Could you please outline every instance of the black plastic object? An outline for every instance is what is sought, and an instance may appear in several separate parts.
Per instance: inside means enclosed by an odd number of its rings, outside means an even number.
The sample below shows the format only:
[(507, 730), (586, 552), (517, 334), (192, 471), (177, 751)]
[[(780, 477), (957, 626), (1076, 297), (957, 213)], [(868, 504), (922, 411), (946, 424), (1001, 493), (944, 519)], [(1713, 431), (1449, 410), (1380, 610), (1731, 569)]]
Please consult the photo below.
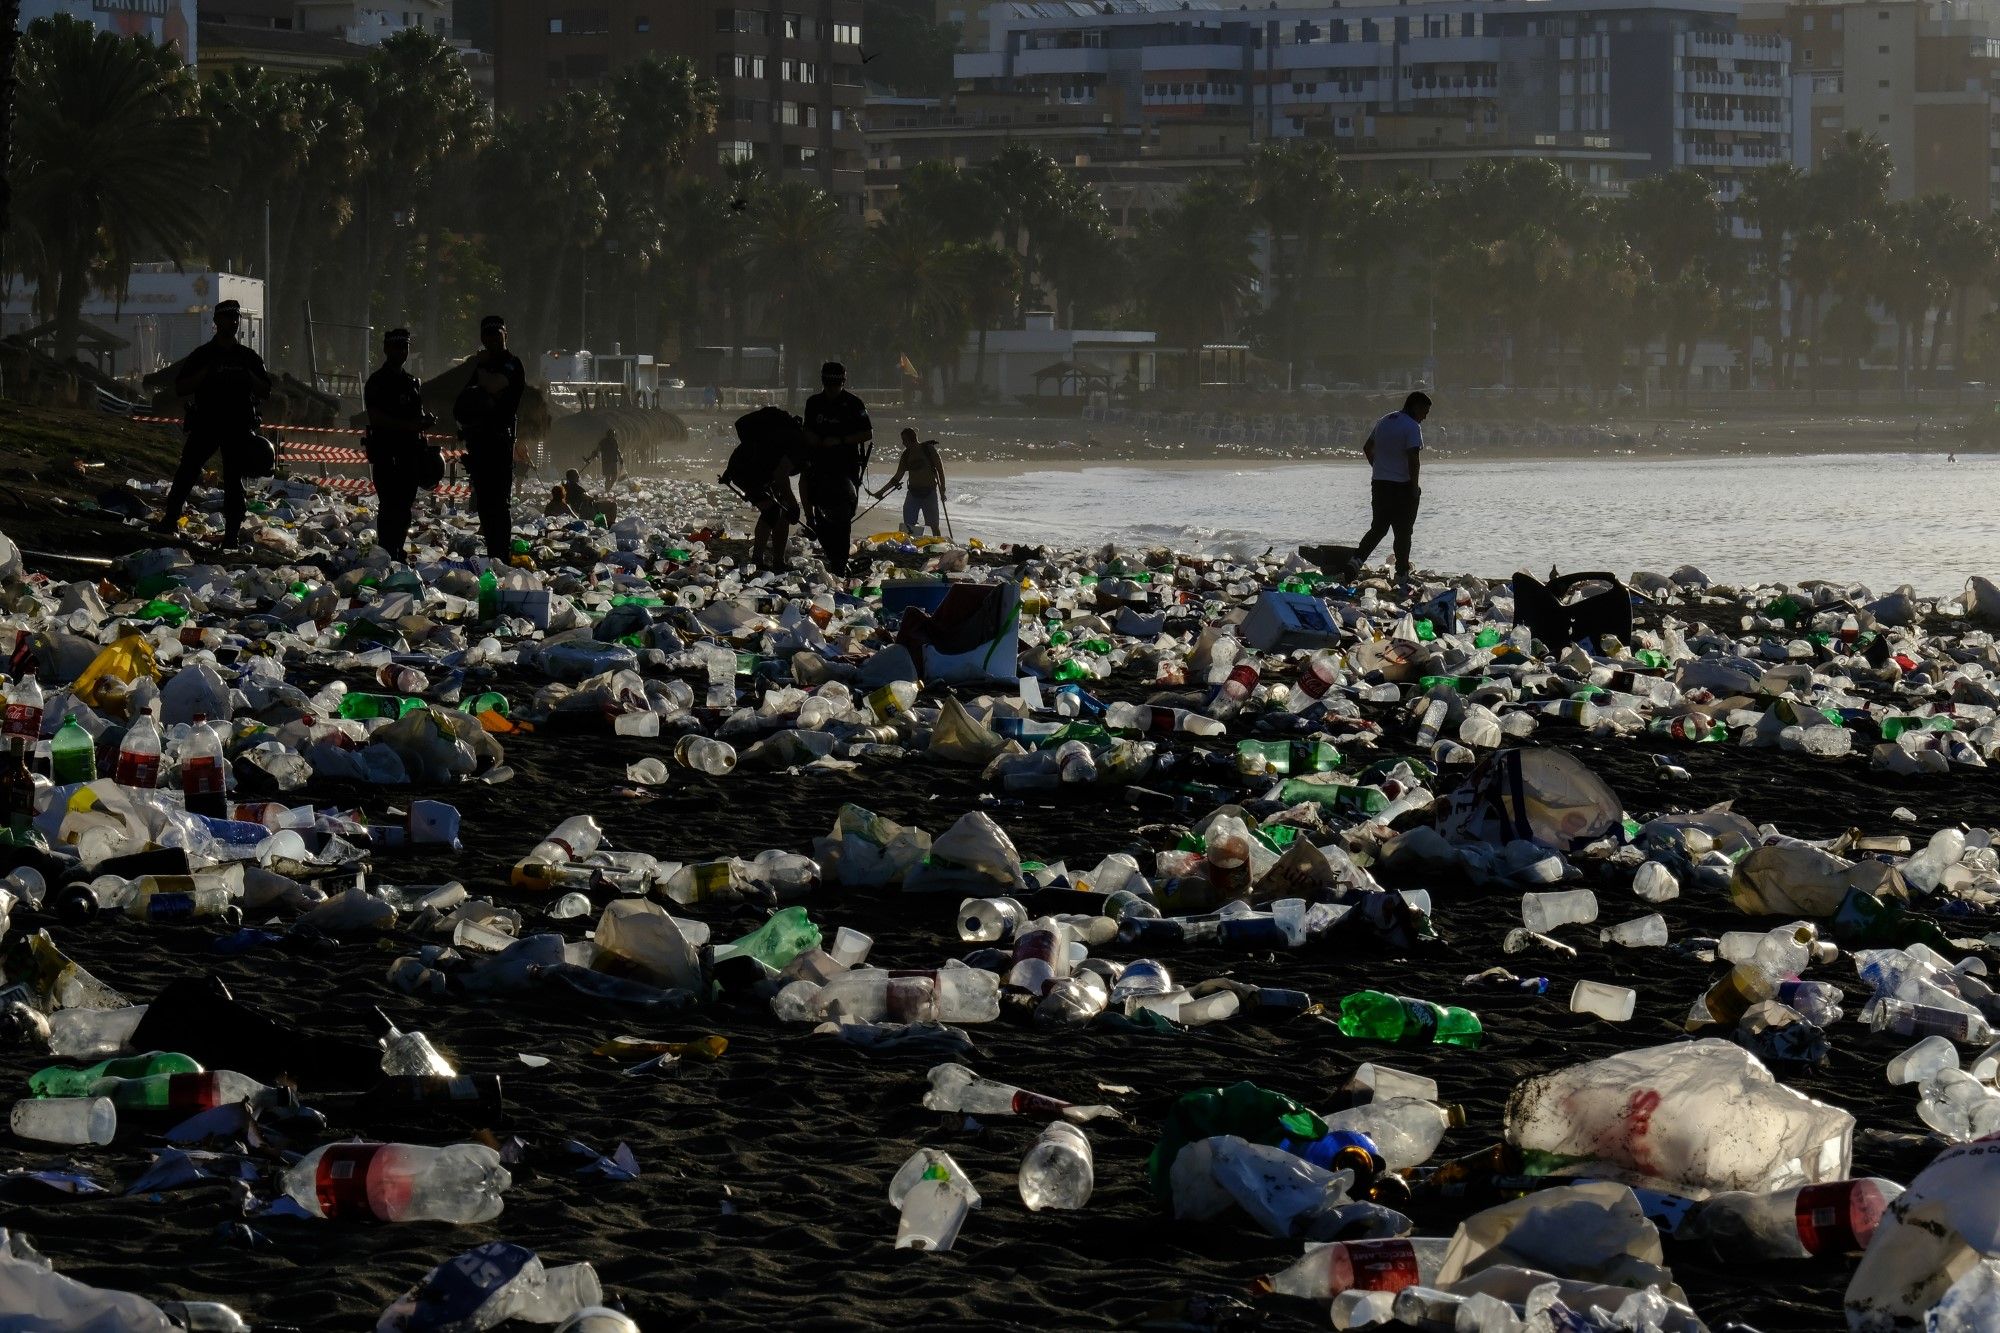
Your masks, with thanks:
[[(1585, 572), (1556, 576), (1553, 572), (1546, 585), (1525, 572), (1517, 572), (1513, 580), (1516, 620), (1529, 626), (1532, 634), (1552, 650), (1587, 639), (1597, 641), (1610, 634), (1628, 638), (1633, 628), (1631, 592), (1621, 580), (1608, 572)], [(1566, 604), (1563, 598), (1573, 590), (1589, 582), (1604, 582), (1611, 585), (1605, 590)]]
[(212, 976), (176, 980), (159, 991), (131, 1038), (134, 1050), (163, 1050), (183, 1052), (207, 1067), (234, 1070), (269, 1084), (287, 1076), (301, 1088), (340, 1090), (371, 1087), (382, 1079), (380, 1050), (375, 1046), (307, 1033), (236, 1000), (221, 980)]

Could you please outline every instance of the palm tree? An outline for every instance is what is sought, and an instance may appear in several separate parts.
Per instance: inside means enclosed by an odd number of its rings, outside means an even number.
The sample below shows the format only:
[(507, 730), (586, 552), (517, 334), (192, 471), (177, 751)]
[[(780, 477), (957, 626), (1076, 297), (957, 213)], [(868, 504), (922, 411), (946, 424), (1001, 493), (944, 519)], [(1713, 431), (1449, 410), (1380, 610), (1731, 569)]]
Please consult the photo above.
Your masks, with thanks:
[(695, 145), (715, 127), (719, 99), (715, 83), (686, 58), (650, 56), (620, 68), (612, 80), (607, 98), (618, 120), (617, 156), (621, 171), (629, 173), (637, 191), (655, 205), (662, 207)]
[(911, 356), (925, 379), (927, 399), (930, 373), (954, 359), (972, 323), (965, 248), (951, 243), (931, 218), (896, 206), (867, 235), (864, 261), (875, 296), (870, 305), (884, 314), (884, 332), (890, 352)]
[(1758, 232), (1753, 250), (1764, 289), (1765, 334), (1771, 354), (1774, 379), (1782, 386), (1789, 382), (1793, 349), (1787, 331), (1784, 286), (1791, 240), (1804, 219), (1807, 187), (1805, 173), (1792, 163), (1778, 163), (1753, 174), (1745, 185), (1739, 204), (1740, 215)]
[(729, 195), (720, 185), (708, 180), (690, 177), (676, 184), (666, 202), (664, 217), (666, 244), (664, 258), (671, 285), (671, 302), (678, 315), (682, 352), (713, 337), (708, 316), (721, 284), (721, 274), (741, 248), (744, 235), (739, 213), (729, 207)]
[(1000, 230), (1001, 208), (983, 176), (942, 158), (929, 158), (910, 166), (896, 192), (896, 207), (927, 218), (955, 243), (976, 244), (988, 241)]
[(1686, 393), (1695, 345), (1720, 309), (1719, 256), (1728, 239), (1726, 219), (1707, 179), (1692, 170), (1682, 169), (1635, 181), (1625, 202), (1625, 231), (1650, 267), (1655, 283), (1653, 295), (1676, 387)]
[(1014, 253), (990, 242), (967, 247), (962, 260), (968, 312), (976, 331), (975, 386), (983, 386), (988, 332), (1009, 309), (1018, 289), (1020, 261)]
[(1271, 273), (1276, 291), (1272, 307), (1279, 316), (1279, 356), (1291, 367), (1299, 360), (1301, 309), (1306, 289), (1318, 280), (1338, 207), (1347, 189), (1339, 174), (1335, 151), (1322, 140), (1299, 140), (1268, 143), (1260, 147), (1251, 162), (1252, 195), (1269, 240)]
[(18, 113), (9, 165), (18, 235), (26, 246), (16, 263), (37, 274), (37, 307), (55, 321), (55, 355), (74, 359), (84, 292), (94, 284), (124, 292), (132, 262), (141, 258), (179, 259), (191, 253), (203, 230), (198, 188), (205, 127), (192, 107), (193, 83), (178, 53), (143, 38), (100, 33), (87, 22), (61, 15), (32, 22), (20, 43)]
[(1004, 148), (978, 170), (979, 179), (986, 187), (997, 209), (996, 225), (1005, 245), (1023, 259), (1014, 313), (1017, 322), (1026, 314), (1033, 271), (1032, 257), (1029, 250), (1029, 232), (1032, 221), (1050, 217), (1052, 202), (1063, 194), (1067, 182), (1064, 173), (1053, 160), (1039, 150), (1016, 144)]
[(749, 276), (782, 343), (789, 399), (796, 400), (801, 366), (812, 354), (810, 349), (826, 342), (839, 306), (839, 285), (847, 267), (843, 261), (849, 239), (839, 205), (822, 189), (801, 180), (786, 180), (763, 193), (754, 203), (746, 254)]
[(1168, 346), (1181, 348), (1191, 359), (1202, 343), (1221, 339), (1231, 332), (1253, 289), (1256, 275), (1250, 232), (1254, 223), (1241, 190), (1234, 183), (1204, 176), (1189, 184), (1173, 206), (1149, 216), (1139, 238), (1141, 261), (1147, 277), (1143, 302)]

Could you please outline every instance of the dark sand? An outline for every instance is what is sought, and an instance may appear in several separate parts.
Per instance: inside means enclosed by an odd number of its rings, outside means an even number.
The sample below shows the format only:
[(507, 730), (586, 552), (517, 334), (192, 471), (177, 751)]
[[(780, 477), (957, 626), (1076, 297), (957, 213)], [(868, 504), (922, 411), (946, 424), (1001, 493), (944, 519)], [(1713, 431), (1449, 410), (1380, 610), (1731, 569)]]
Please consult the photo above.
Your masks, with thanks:
[[(509, 1112), (489, 1128), (552, 1148), (572, 1136), (605, 1151), (629, 1141), (644, 1175), (621, 1185), (522, 1170), (493, 1224), (376, 1226), (252, 1219), (269, 1245), (247, 1250), (214, 1234), (241, 1215), (231, 1189), (0, 1208), (0, 1223), (28, 1231), (66, 1274), (155, 1296), (211, 1297), (234, 1303), (254, 1320), (314, 1328), (361, 1328), (432, 1264), (485, 1238), (532, 1245), (553, 1263), (588, 1258), (644, 1327), (1114, 1326), (1182, 1297), (1234, 1291), (1298, 1253), (1234, 1218), (1180, 1225), (1156, 1213), (1145, 1190), (1144, 1164), (1163, 1110), (1184, 1090), (1248, 1078), (1316, 1105), (1366, 1058), (1432, 1075), (1469, 1116), (1444, 1149), (1467, 1153), (1498, 1138), (1504, 1097), (1521, 1077), (1617, 1050), (1674, 1039), (1687, 1005), (1714, 969), (1657, 951), (1604, 950), (1589, 927), (1564, 932), (1583, 952), (1575, 963), (1506, 960), (1553, 978), (1546, 999), (1464, 989), (1459, 978), (1501, 960), (1499, 939), (1518, 918), (1518, 896), (1431, 882), (1443, 944), (1418, 959), (1364, 962), (1311, 949), (1270, 958), (1193, 948), (1166, 960), (1189, 980), (1223, 974), (1330, 998), (1369, 985), (1470, 1005), (1485, 1018), (1489, 1040), (1479, 1053), (1357, 1044), (1309, 1017), (1264, 1027), (1233, 1021), (1179, 1037), (1048, 1033), (998, 1024), (973, 1028), (980, 1072), (1076, 1101), (1103, 1100), (1098, 1083), (1130, 1085), (1135, 1128), (1092, 1126), (1099, 1185), (1086, 1211), (1030, 1215), (1019, 1202), (1013, 1175), (1039, 1125), (1000, 1118), (967, 1135), (921, 1107), (926, 1061), (873, 1060), (756, 1011), (721, 1008), (664, 1026), (505, 1000), (489, 1004), (404, 997), (383, 979), (395, 947), (356, 940), (321, 958), (210, 953), (215, 927), (149, 928), (118, 921), (55, 933), (72, 956), (137, 1000), (192, 968), (210, 965), (240, 997), (273, 1007), (313, 1031), (359, 1035), (362, 1008), (379, 1003), (401, 1026), (425, 1030), (469, 1071), (501, 1074)], [(467, 817), (464, 853), (384, 857), (379, 878), (398, 884), (461, 878), (473, 891), (534, 908), (504, 886), (506, 868), (565, 813), (593, 811), (618, 845), (682, 859), (809, 847), (844, 799), (938, 832), (978, 801), (977, 773), (927, 761), (835, 779), (748, 773), (682, 782), (653, 804), (614, 794), (628, 761), (661, 750), (659, 742), (579, 735), (510, 740), (511, 784), (428, 793), (455, 801)], [(1739, 812), (1805, 836), (1897, 828), (1888, 812), (1903, 804), (1923, 813), (1913, 838), (1948, 820), (1989, 821), (1997, 780), (1984, 773), (1906, 780), (1723, 745), (1680, 750), (1690, 781), (1661, 783), (1643, 748), (1597, 745), (1570, 731), (1577, 748), (1639, 815), (1734, 797)], [(1715, 1327), (1734, 1317), (1766, 1330), (1834, 1328), (1848, 1263), (1765, 1264), (1745, 1271), (1688, 1246), (1669, 1255), (1695, 1306)], [(1929, 1149), (1876, 1147), (1866, 1129), (1922, 1132), (1910, 1090), (1887, 1088), (1880, 1065), (1905, 1042), (1842, 1023), (1834, 1068), (1788, 1081), (1858, 1115), (1856, 1171), (1907, 1179), (1928, 1160)], [(894, 1169), (918, 1143), (950, 1148), (986, 1199), (948, 1255), (897, 1252), (885, 1187)], [(952, 929), (955, 899), (824, 889), (808, 905), (825, 930), (849, 924), (876, 937), (875, 962), (929, 967), (962, 950)], [(1087, 867), (1154, 819), (1111, 791), (1095, 801), (997, 811), (1024, 855)], [(730, 1040), (722, 1060), (633, 1079), (589, 1049), (621, 1031), (675, 1040), (715, 1032)], [(1569, 984), (1584, 976), (1638, 988), (1639, 1015), (1619, 1028), (1564, 1011)], [(1677, 938), (1749, 925), (1723, 903), (1679, 899), (1662, 908)], [(142, 1135), (75, 1159), (106, 1185), (133, 1178), (149, 1160)], [(336, 1114), (334, 1130), (451, 1143), (453, 1126), (346, 1123)], [(1324, 1309), (1268, 1301), (1270, 1327), (1323, 1327)], [(0, 1078), (15, 1087), (45, 1060), (20, 1049), (0, 1054)], [(722, 939), (757, 922), (756, 911), (702, 909)], [(1604, 893), (1603, 925), (1651, 910), (1615, 888)], [(4, 1167), (44, 1165), (51, 1155), (11, 1142), (0, 1153)], [(327, 788), (317, 798), (383, 809), (382, 795)], [(1418, 1212), (1422, 1232), (1449, 1235), (1455, 1214)], [(1845, 961), (1828, 974), (1850, 991), (1850, 1019), (1861, 998)], [(521, 1051), (551, 1058), (541, 1070), (519, 1064)], [(573, 939), (591, 919), (558, 923)]]
[[(552, 1150), (573, 1136), (604, 1152), (629, 1142), (644, 1174), (623, 1185), (576, 1178), (553, 1152), (540, 1170), (518, 1167), (503, 1215), (491, 1224), (374, 1226), (251, 1218), (256, 1247), (217, 1234), (243, 1217), (236, 1188), (216, 1185), (163, 1197), (0, 1203), (0, 1224), (26, 1231), (67, 1275), (152, 1296), (223, 1299), (260, 1325), (359, 1330), (434, 1264), (487, 1238), (532, 1245), (551, 1263), (588, 1259), (644, 1328), (1111, 1327), (1191, 1297), (1234, 1293), (1299, 1253), (1237, 1218), (1178, 1224), (1155, 1211), (1143, 1170), (1163, 1112), (1182, 1091), (1248, 1078), (1317, 1106), (1365, 1059), (1432, 1075), (1469, 1120), (1446, 1138), (1443, 1154), (1471, 1152), (1499, 1138), (1504, 1098), (1521, 1077), (1676, 1036), (1688, 1003), (1718, 969), (1665, 954), (1600, 948), (1593, 927), (1566, 930), (1581, 959), (1501, 958), (1499, 940), (1518, 919), (1518, 894), (1415, 881), (1433, 892), (1443, 942), (1421, 956), (1384, 962), (1311, 949), (1270, 958), (1195, 947), (1165, 959), (1187, 981), (1222, 973), (1331, 1000), (1366, 985), (1470, 1005), (1485, 1019), (1489, 1039), (1478, 1053), (1353, 1043), (1312, 1017), (1266, 1027), (1234, 1021), (1176, 1037), (1109, 1032), (1050, 1034), (1000, 1023), (973, 1028), (980, 1072), (1078, 1102), (1106, 1100), (1098, 1084), (1129, 1085), (1132, 1128), (1093, 1124), (1098, 1188), (1084, 1212), (1028, 1214), (1014, 1189), (1015, 1171), (1039, 1124), (1000, 1118), (969, 1134), (920, 1106), (928, 1060), (874, 1060), (753, 1009), (722, 1007), (664, 1025), (510, 999), (489, 1003), (403, 996), (384, 977), (403, 944), (358, 939), (313, 958), (268, 949), (226, 958), (209, 949), (220, 927), (144, 927), (119, 920), (54, 932), (62, 948), (136, 1001), (199, 967), (314, 1032), (362, 1037), (361, 1013), (374, 1004), (454, 1054), (465, 1071), (502, 1075), (508, 1110), (492, 1125), (356, 1123), (334, 1113), (332, 1130), (444, 1144), (482, 1128)], [(506, 868), (567, 813), (593, 812), (618, 845), (684, 861), (777, 848), (806, 852), (848, 799), (937, 833), (980, 800), (977, 772), (927, 761), (824, 779), (742, 772), (720, 781), (681, 776), (658, 802), (619, 796), (627, 761), (664, 751), (662, 742), (576, 734), (508, 739), (513, 783), (426, 791), (465, 812), (465, 851), (379, 857), (377, 879), (406, 885), (459, 878), (475, 892), (538, 912), (539, 904), (505, 888)], [(1906, 830), (1918, 843), (1945, 822), (1992, 823), (2000, 773), (1904, 779), (1870, 773), (1862, 756), (1831, 764), (1722, 744), (1675, 751), (1690, 780), (1663, 780), (1645, 742), (1603, 745), (1551, 723), (1537, 740), (1574, 746), (1639, 816), (1733, 799), (1738, 812), (1803, 836)], [(1699, 1247), (1669, 1245), (1669, 1263), (1712, 1328), (1734, 1319), (1771, 1331), (1835, 1329), (1851, 1261), (1731, 1265)], [(1863, 996), (1846, 959), (1824, 974), (1850, 995), (1831, 1070), (1785, 1078), (1858, 1116), (1855, 1172), (1909, 1180), (1936, 1146), (1884, 1143), (1868, 1131), (1922, 1135), (1911, 1090), (1887, 1087), (1881, 1064), (1907, 1041), (1871, 1035), (1852, 1020)], [(985, 1196), (950, 1254), (896, 1252), (886, 1182), (917, 1144), (948, 1147)], [(824, 889), (807, 904), (824, 931), (848, 924), (876, 937), (875, 963), (930, 967), (963, 950), (952, 927), (956, 899)], [(1086, 868), (1162, 817), (1109, 790), (1082, 801), (995, 810), (1024, 856)], [(656, 1038), (728, 1037), (723, 1059), (635, 1079), (590, 1048), (624, 1032)], [(13, 511), (0, 524), (25, 546), (108, 552), (139, 544), (135, 533)], [(1570, 983), (1582, 976), (1632, 985), (1641, 993), (1636, 1019), (1617, 1027), (1565, 1011)], [(133, 1133), (70, 1160), (116, 1191), (145, 1168), (158, 1141)], [(1661, 908), (1677, 938), (1755, 925), (1715, 898), (1684, 897)], [(1459, 979), (1498, 962), (1552, 977), (1545, 999), (1464, 989)], [(1324, 1328), (1325, 1308), (1271, 1299), (1258, 1308), (1271, 1328)], [(314, 786), (319, 804), (362, 804), (372, 815), (412, 794)], [(46, 1059), (19, 1048), (0, 1052), (0, 1080), (15, 1090)], [(756, 910), (698, 908), (724, 940), (757, 923)], [(44, 1166), (62, 1158), (9, 1139), (0, 1149), (0, 1169)], [(1621, 888), (1603, 889), (1603, 925), (1653, 910)], [(1421, 1233), (1450, 1235), (1457, 1212), (1417, 1210)], [(1913, 827), (1890, 819), (1897, 805), (1919, 812)], [(556, 924), (573, 939), (593, 921), (586, 918)], [(1127, 681), (1104, 692), (1137, 698), (1144, 687)], [(1991, 923), (1962, 922), (1951, 933), (1978, 935)], [(522, 1051), (551, 1059), (539, 1070), (519, 1063)], [(51, 924), (21, 910), (16, 930)]]

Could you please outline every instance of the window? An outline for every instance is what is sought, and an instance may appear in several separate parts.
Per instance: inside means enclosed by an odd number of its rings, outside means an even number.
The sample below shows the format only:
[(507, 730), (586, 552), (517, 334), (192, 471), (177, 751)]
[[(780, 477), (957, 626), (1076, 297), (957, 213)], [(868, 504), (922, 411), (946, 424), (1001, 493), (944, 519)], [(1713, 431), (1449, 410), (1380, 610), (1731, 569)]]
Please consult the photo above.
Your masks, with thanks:
[(808, 128), (816, 128), (819, 123), (819, 108), (812, 104), (805, 104), (802, 109), (803, 117), (803, 125)]
[(817, 35), (815, 19), (795, 14), (784, 14), (782, 18), (782, 36), (788, 39), (799, 40), (814, 40)]
[(736, 97), (727, 99), (724, 105), (726, 109), (725, 118), (740, 122), (755, 123), (763, 120), (763, 109), (765, 104), (754, 98)]
[(1890, 47), (1887, 45), (1882, 45), (1878, 47), (1878, 54), (1883, 55), (1888, 55), (1890, 52)]
[(778, 124), (795, 126), (800, 123), (800, 108), (797, 102), (784, 101), (776, 104), (777, 115), (776, 119)]
[(635, 17), (635, 31), (639, 33), (649, 33), (651, 30), (651, 22), (649, 17), (644, 16)]
[(844, 110), (837, 107), (831, 110), (830, 123), (831, 129), (837, 132), (844, 128)]
[(1802, 29), (1809, 32), (1814, 30), (1815, 26), (1815, 17), (1811, 15), (1805, 15), (1802, 20)]
[(1890, 80), (1884, 79), (1878, 81), (1878, 89), (1888, 89), (1890, 86)]
[(563, 31), (563, 20), (560, 18), (550, 18), (548, 21), (548, 32), (553, 35), (560, 35)]
[(564, 31), (570, 34), (606, 34), (610, 29), (608, 9), (572, 11), (560, 20)]
[(760, 11), (720, 9), (716, 11), (716, 31), (725, 33), (732, 32), (745, 35), (764, 36), (770, 35), (767, 16)]
[(862, 39), (860, 24), (848, 23), (834, 23), (833, 28), (833, 42), (837, 45), (861, 45)]
[(743, 78), (762, 79), (765, 75), (765, 63), (763, 58), (738, 54), (721, 54), (716, 57), (717, 78)]
[(750, 160), (755, 156), (755, 145), (748, 140), (724, 140), (717, 143), (718, 161), (723, 165)]

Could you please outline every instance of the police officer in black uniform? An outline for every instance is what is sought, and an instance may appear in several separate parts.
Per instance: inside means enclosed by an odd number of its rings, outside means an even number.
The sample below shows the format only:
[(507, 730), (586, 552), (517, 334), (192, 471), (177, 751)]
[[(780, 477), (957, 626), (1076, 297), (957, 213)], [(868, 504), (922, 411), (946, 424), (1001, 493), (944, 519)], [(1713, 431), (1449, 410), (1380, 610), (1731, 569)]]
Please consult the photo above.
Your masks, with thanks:
[(221, 450), (225, 529), (223, 547), (238, 545), (246, 510), (241, 468), (245, 449), (258, 429), (258, 404), (271, 393), (274, 384), (259, 354), (239, 342), (240, 303), (227, 299), (216, 305), (212, 318), (215, 334), (182, 361), (174, 385), (177, 396), (190, 401), (186, 415), (184, 448), (158, 525), (165, 531), (174, 530), (190, 494), (209, 458)]
[(525, 367), (507, 348), (505, 319), (489, 314), (481, 321), (481, 350), (474, 359), (472, 376), (454, 403), (454, 416), (466, 448), (465, 463), (487, 555), (504, 564), (509, 560), (512, 535), (511, 510), (514, 448), (519, 408), (525, 389)]
[(437, 478), (425, 476), (420, 455), (427, 447), (422, 435), (434, 420), (423, 408), (420, 382), (405, 369), (411, 342), (409, 330), (397, 328), (384, 335), (384, 364), (367, 379), (364, 396), (368, 427), (365, 445), (378, 497), (378, 543), (398, 560), (404, 556), (415, 496), (426, 480), (434, 486)]
[(872, 437), (872, 425), (864, 402), (846, 390), (846, 372), (842, 363), (830, 361), (821, 367), (822, 391), (808, 398), (802, 419), (807, 448), (802, 482), (803, 498), (828, 569), (836, 578), (844, 578), (848, 572), (850, 531), (857, 505), (858, 491)]

